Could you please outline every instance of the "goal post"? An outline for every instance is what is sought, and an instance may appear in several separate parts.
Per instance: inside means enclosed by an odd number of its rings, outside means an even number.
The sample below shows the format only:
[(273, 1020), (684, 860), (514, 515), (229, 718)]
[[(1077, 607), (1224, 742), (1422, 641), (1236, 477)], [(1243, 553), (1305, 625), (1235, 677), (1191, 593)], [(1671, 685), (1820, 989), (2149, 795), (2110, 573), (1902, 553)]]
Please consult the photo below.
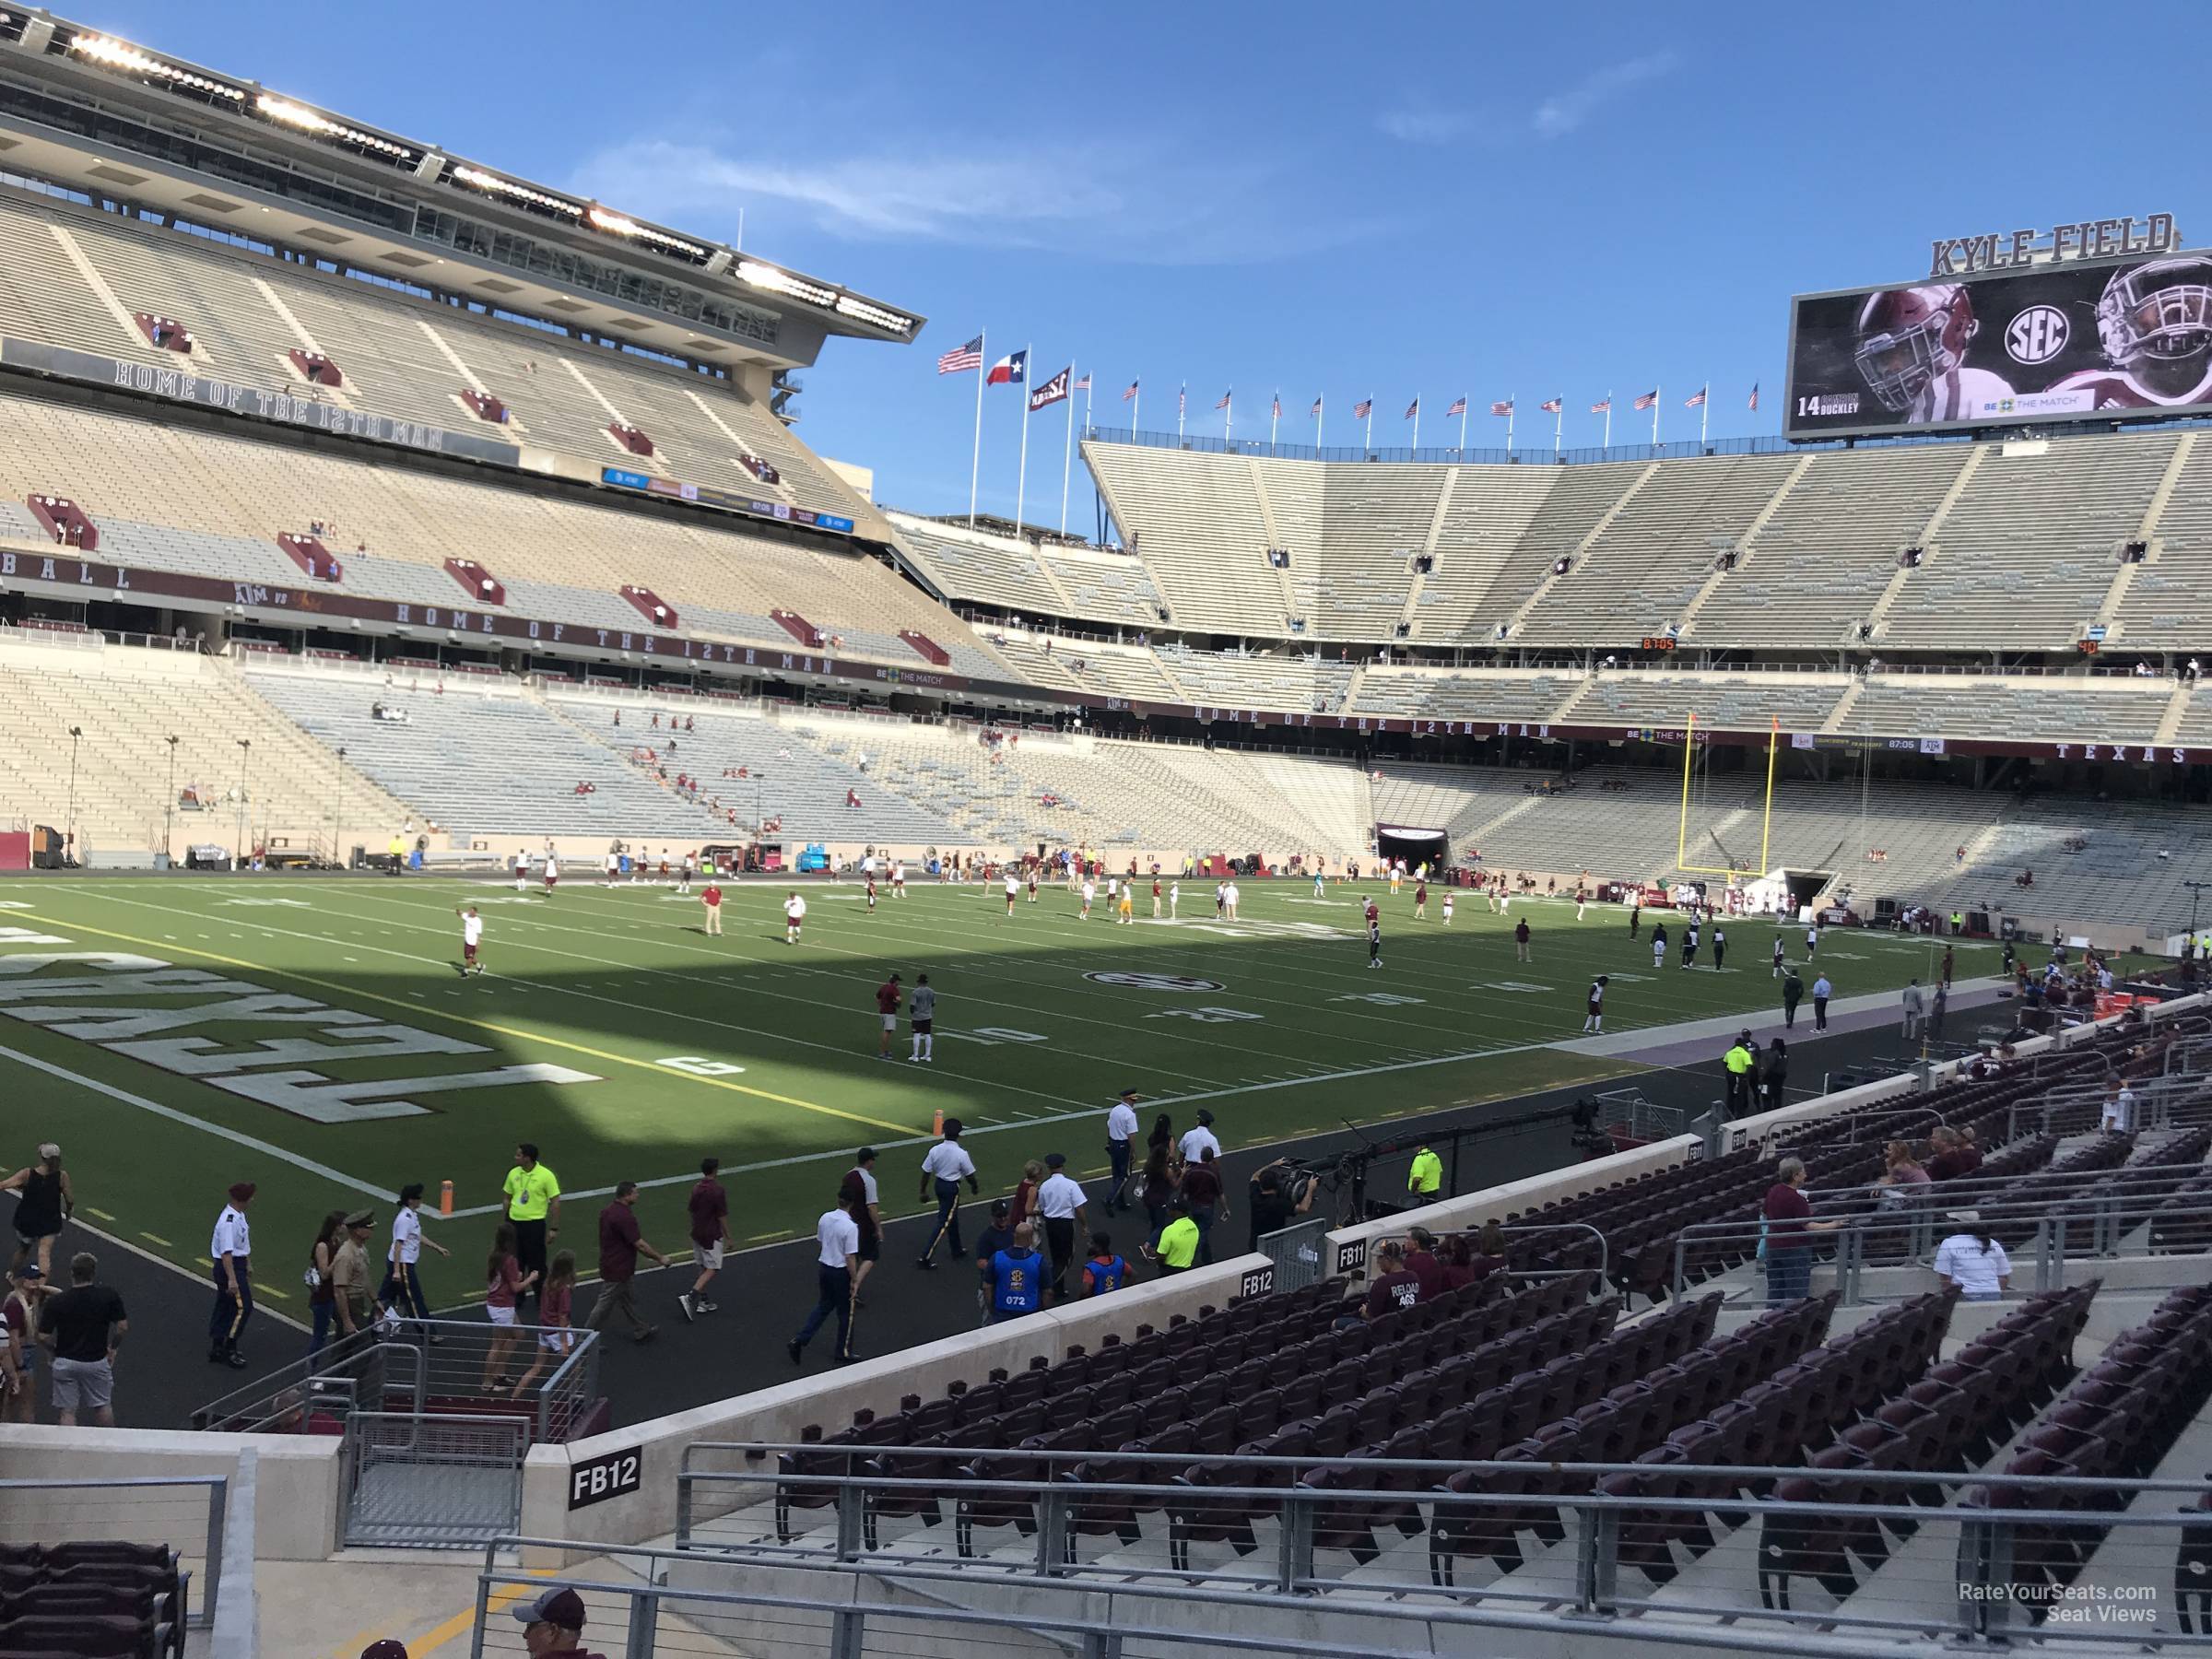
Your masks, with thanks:
[[(1780, 733), (1778, 717), (1771, 720), (1760, 811), (1760, 840), (1759, 863), (1756, 871), (1691, 862), (1690, 814), (1700, 747), (1694, 716), (1692, 712), (1686, 722), (1680, 810), (1678, 823), (1677, 868), (1679, 873), (1729, 877), (1766, 874), (1771, 849), (1771, 810)], [(1702, 841), (1711, 830), (1702, 827), (1699, 839)]]

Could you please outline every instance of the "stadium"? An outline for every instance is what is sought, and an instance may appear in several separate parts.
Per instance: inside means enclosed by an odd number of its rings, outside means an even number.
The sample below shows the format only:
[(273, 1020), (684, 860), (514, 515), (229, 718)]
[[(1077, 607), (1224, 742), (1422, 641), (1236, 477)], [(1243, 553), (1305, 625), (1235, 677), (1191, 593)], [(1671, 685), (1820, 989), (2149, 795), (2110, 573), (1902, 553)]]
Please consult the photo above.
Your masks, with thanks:
[[(1780, 435), (1603, 446), (1335, 448), (1124, 425), (901, 305), (380, 125), (50, 13), (0, 6), (0, 1147), (15, 1231), (0, 1416), (0, 1656), (1185, 1654), (1894, 1653), (1927, 1641), (2060, 1653), (2212, 1648), (2212, 1005), (2203, 986), (2212, 927), (2212, 267), (2162, 214), (1956, 245), (1925, 279), (1798, 297)], [(809, 441), (800, 375), (860, 352), (975, 383), (1006, 380), (1065, 443), (1083, 530), (879, 500), (875, 468)]]

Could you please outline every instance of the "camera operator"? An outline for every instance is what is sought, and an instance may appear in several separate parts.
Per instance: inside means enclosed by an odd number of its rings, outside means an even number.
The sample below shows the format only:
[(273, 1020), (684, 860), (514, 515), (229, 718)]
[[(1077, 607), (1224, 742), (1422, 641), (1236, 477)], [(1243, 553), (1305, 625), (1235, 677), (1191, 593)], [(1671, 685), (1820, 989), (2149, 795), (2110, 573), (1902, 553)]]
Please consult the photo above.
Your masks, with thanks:
[(1613, 1149), (1610, 1136), (1599, 1123), (1600, 1110), (1594, 1099), (1583, 1098), (1574, 1102), (1571, 1115), (1571, 1144), (1585, 1160), (1608, 1155)]
[(1279, 1158), (1255, 1172), (1248, 1188), (1248, 1211), (1251, 1228), (1249, 1251), (1257, 1252), (1261, 1237), (1283, 1229), (1312, 1210), (1318, 1183), (1310, 1173), (1297, 1169), (1288, 1158)]

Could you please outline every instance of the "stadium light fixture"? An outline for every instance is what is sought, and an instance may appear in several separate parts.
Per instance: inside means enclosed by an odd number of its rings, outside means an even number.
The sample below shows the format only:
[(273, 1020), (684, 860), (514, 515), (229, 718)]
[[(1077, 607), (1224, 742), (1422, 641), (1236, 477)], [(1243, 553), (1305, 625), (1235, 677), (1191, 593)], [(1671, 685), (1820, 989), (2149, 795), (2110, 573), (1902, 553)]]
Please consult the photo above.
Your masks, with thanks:
[(744, 260), (736, 265), (736, 276), (749, 286), (767, 291), (781, 293), (826, 308), (833, 308), (840, 297), (835, 289), (814, 283), (776, 267), (757, 261)]
[(174, 88), (198, 92), (242, 105), (246, 99), (245, 90), (154, 57), (130, 43), (93, 32), (81, 32), (70, 41), (70, 50), (100, 64)]
[(845, 293), (838, 298), (835, 309), (841, 314), (890, 332), (902, 335), (911, 333), (914, 325), (914, 318), (874, 304)]
[(583, 218), (585, 209), (579, 205), (513, 182), (466, 164), (456, 164), (452, 176), (454, 180), (496, 194), (580, 219)]
[(330, 118), (312, 109), (285, 99), (263, 94), (255, 99), (254, 112), (268, 120), (324, 137), (336, 138), (398, 161), (413, 161), (416, 158), (415, 150)]
[(642, 241), (698, 260), (705, 260), (709, 251), (702, 246), (641, 225), (623, 216), (594, 205), (586, 210), (585, 218), (593, 227), (607, 233)]

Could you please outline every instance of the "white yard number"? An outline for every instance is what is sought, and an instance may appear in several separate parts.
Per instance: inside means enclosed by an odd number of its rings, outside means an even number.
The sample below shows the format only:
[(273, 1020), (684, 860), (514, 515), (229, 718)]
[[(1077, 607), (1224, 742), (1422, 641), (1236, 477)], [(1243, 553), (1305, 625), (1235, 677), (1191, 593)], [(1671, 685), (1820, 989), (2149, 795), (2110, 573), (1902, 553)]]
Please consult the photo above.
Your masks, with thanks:
[(986, 1027), (968, 1032), (947, 1031), (945, 1035), (976, 1042), (982, 1045), (990, 1046), (1005, 1043), (1033, 1043), (1048, 1041), (1047, 1038), (1041, 1035), (1006, 1028)]
[(1548, 992), (1557, 988), (1545, 984), (1524, 982), (1506, 981), (1475, 984), (1469, 988), (1517, 994), (1534, 994)]
[(67, 939), (29, 929), (9, 926), (0, 928), (0, 945), (64, 945), (69, 943)]
[(1382, 992), (1363, 994), (1344, 994), (1331, 998), (1335, 1002), (1358, 1002), (1384, 1006), (1392, 1006), (1424, 1004), (1426, 999)]
[(1151, 1014), (1146, 1018), (1182, 1018), (1205, 1023), (1222, 1023), (1262, 1019), (1263, 1015), (1217, 1006), (1193, 1008), (1175, 1008)]
[(657, 1064), (664, 1066), (691, 1075), (707, 1077), (740, 1075), (747, 1069), (743, 1066), (700, 1056), (678, 1056), (661, 1059)]

